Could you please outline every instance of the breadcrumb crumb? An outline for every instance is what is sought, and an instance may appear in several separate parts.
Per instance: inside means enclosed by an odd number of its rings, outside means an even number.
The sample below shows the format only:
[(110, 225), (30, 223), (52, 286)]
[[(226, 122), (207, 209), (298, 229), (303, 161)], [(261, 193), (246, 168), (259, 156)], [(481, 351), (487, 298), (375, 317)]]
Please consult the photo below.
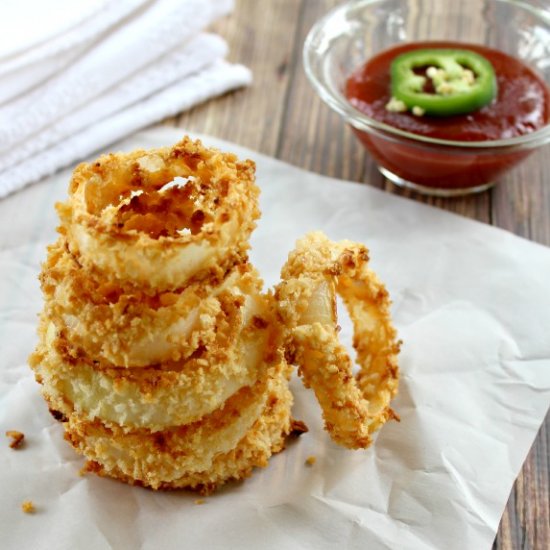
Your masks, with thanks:
[(203, 499), (197, 499), (193, 502), (197, 505), (201, 505), (205, 504), (205, 500)]
[(33, 502), (29, 500), (25, 500), (21, 505), (21, 508), (24, 513), (29, 514), (33, 514), (36, 510), (35, 506)]
[(9, 445), (11, 449), (19, 449), (23, 445), (24, 437), (25, 437), (23, 433), (15, 430), (9, 430), (4, 433), (7, 437), (12, 439), (12, 440)]
[(304, 433), (306, 433), (309, 431), (307, 426), (304, 422), (299, 420), (291, 419), (291, 422), (290, 435), (294, 437), (298, 437)]
[(316, 457), (312, 455), (313, 456), (310, 456), (306, 459), (305, 464), (308, 466), (313, 466), (316, 462)]

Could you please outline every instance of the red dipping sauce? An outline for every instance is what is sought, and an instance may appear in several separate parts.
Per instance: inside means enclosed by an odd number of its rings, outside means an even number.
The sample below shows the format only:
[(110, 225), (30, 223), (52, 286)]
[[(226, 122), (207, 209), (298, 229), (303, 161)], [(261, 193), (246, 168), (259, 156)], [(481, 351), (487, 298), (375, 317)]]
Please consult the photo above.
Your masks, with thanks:
[[(346, 83), (345, 94), (352, 105), (367, 116), (397, 129), (430, 138), (462, 142), (478, 142), (481, 147), (472, 149), (439, 145), (425, 144), (401, 138), (391, 139), (353, 129), (381, 166), (400, 178), (421, 186), (448, 189), (480, 187), (492, 182), (502, 173), (525, 158), (532, 150), (483, 148), (483, 141), (508, 139), (524, 135), (540, 129), (550, 121), (550, 91), (544, 82), (524, 63), (502, 52), (482, 46), (453, 42), (415, 42), (394, 47), (375, 56), (350, 76)], [(409, 51), (423, 48), (451, 48), (466, 49), (479, 53), (492, 63), (497, 77), (498, 95), (492, 103), (469, 114), (445, 117), (415, 116), (410, 113), (390, 112), (385, 108), (391, 97), (390, 65), (396, 56)]]

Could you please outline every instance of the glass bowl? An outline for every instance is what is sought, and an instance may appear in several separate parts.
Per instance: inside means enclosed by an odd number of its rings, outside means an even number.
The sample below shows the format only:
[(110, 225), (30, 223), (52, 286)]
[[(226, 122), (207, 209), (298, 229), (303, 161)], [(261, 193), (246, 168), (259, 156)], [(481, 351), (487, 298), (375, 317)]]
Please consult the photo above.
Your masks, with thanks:
[(343, 94), (347, 78), (370, 58), (379, 52), (404, 42), (429, 41), (475, 43), (499, 50), (519, 59), (532, 68), (547, 85), (550, 81), (550, 12), (516, 0), (440, 0), (428, 3), (415, 0), (356, 0), (335, 8), (315, 24), (307, 36), (304, 47), (304, 63), (306, 74), (320, 97), (347, 122), (377, 163), (382, 174), (396, 184), (428, 195), (453, 196), (481, 192), (491, 187), (503, 174), (526, 158), (537, 148), (550, 142), (550, 124), (528, 134), (508, 139), (472, 142), (451, 141), (426, 137), (397, 129), (368, 117), (352, 106)]

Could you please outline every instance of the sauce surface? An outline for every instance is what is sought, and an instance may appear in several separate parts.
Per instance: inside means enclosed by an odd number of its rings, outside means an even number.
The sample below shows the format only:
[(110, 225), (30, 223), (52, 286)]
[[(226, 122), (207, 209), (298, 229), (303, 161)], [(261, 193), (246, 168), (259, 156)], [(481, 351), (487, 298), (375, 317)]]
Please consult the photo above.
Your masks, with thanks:
[[(457, 141), (481, 141), (513, 138), (535, 131), (550, 121), (550, 91), (546, 85), (532, 70), (519, 60), (499, 51), (482, 46), (455, 42), (415, 42), (394, 47), (375, 56), (348, 78), (346, 85), (345, 94), (352, 105), (366, 115), (376, 120), (405, 131), (429, 137)], [(421, 48), (456, 48), (472, 50), (487, 58), (492, 64), (497, 75), (498, 94), (491, 104), (469, 114), (444, 117), (416, 116), (410, 113), (399, 113), (387, 111), (386, 106), (391, 97), (390, 64), (397, 55)]]

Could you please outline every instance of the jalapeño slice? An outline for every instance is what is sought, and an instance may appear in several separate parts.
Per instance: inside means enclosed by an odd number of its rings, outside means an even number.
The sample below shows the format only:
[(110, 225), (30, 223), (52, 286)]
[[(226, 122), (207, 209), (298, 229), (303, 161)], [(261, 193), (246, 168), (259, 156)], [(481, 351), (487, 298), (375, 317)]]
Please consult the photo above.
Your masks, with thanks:
[(472, 51), (463, 49), (418, 49), (396, 56), (391, 65), (391, 88), (392, 96), (403, 103), (410, 110), (420, 111), (431, 116), (450, 116), (470, 113), (488, 104), (496, 97), (497, 91), (496, 77), (492, 64), (484, 57)]

